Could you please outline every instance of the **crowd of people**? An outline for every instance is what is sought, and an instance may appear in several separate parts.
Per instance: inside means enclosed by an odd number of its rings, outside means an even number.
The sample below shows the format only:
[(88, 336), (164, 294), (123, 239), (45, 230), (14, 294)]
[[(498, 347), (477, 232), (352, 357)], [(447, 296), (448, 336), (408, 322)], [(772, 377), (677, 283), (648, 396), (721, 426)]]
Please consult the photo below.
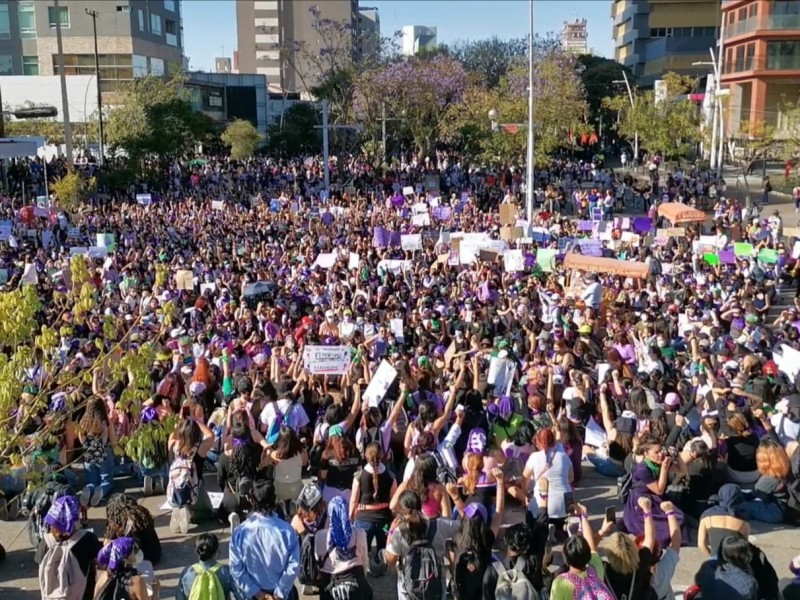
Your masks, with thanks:
[[(12, 427), (27, 440), (25, 456), (0, 466), (0, 519), (26, 514), (43, 598), (158, 599), (161, 545), (152, 517), (131, 492), (165, 498), (176, 535), (216, 520), (231, 529), (228, 556), (219, 556), (220, 540), (211, 532), (195, 535), (197, 561), (180, 572), (177, 598), (287, 600), (315, 590), (323, 600), (371, 600), (373, 582), (394, 571), (398, 598), (413, 600), (587, 599), (670, 600), (682, 546), (695, 545), (707, 556), (686, 596), (751, 600), (800, 597), (800, 578), (782, 589), (778, 577), (789, 574), (749, 541), (751, 522), (800, 525), (800, 389), (800, 302), (769, 318), (782, 287), (800, 281), (800, 265), (780, 218), (755, 216), (702, 172), (675, 170), (642, 184), (594, 162), (561, 157), (537, 174), (534, 212), (527, 221), (522, 170), (473, 168), (443, 152), (426, 161), (408, 160), (382, 173), (355, 159), (334, 163), (331, 192), (325, 192), (319, 159), (230, 161), (219, 157), (172, 165), (162, 185), (91, 202), (69, 214), (2, 203), (10, 229), (1, 253), (7, 289), (34, 285), (44, 307), (37, 318), (58, 332), (56, 349), (32, 352)], [(132, 371), (106, 369), (108, 355), (143, 352), (152, 357), (146, 376), (147, 399), (134, 409), (124, 392), (141, 383)], [(619, 497), (604, 514), (590, 515), (580, 485), (589, 468), (618, 486)], [(68, 290), (77, 255), (86, 256), (90, 302), (71, 312), (54, 300)], [(708, 208), (710, 222), (669, 229), (657, 209), (664, 201)], [(106, 505), (107, 525), (102, 537), (85, 528), (88, 507)], [(617, 261), (614, 268), (569, 267), (574, 257)], [(53, 374), (64, 371), (76, 375), (65, 388)], [(121, 494), (122, 476), (133, 477), (136, 488)], [(800, 559), (787, 567), (800, 577)]]

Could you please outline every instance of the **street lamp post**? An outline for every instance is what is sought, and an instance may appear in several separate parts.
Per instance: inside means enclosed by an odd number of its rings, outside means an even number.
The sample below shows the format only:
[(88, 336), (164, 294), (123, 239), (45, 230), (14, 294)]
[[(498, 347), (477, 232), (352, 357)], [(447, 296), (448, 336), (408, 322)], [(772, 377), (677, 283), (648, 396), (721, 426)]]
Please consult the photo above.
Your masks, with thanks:
[[(622, 71), (623, 79), (621, 80), (615, 80), (611, 83), (617, 84), (624, 83), (629, 99), (631, 110), (635, 112), (635, 102), (633, 93), (625, 71)], [(635, 172), (638, 166), (639, 150), (639, 138), (638, 131), (635, 131), (634, 148), (634, 154), (632, 163), (634, 167)]]
[[(719, 85), (719, 75), (717, 71), (715, 62), (702, 61), (692, 62), (692, 66), (713, 66), (714, 85), (710, 86), (711, 100), (711, 121), (712, 135), (710, 153), (709, 166), (711, 171), (716, 171), (718, 162), (717, 147), (718, 119), (721, 117), (718, 110), (717, 91)], [(712, 49), (712, 58), (714, 57)]]
[(104, 159), (104, 127), (102, 107), (102, 98), (100, 80), (99, 59), (97, 29), (97, 22), (98, 12), (89, 8), (85, 9), (86, 14), (92, 17), (93, 23), (94, 47), (94, 53), (96, 73), (97, 102), (98, 110), (99, 138), (99, 161), (102, 166)]
[(693, 66), (711, 66), (715, 80), (715, 84), (713, 88), (712, 123), (712, 145), (710, 166), (712, 170), (716, 170), (717, 178), (721, 178), (724, 165), (724, 120), (722, 112), (722, 103), (721, 74), (720, 63), (715, 53), (713, 48), (709, 48), (711, 61), (704, 61), (692, 63)]
[(357, 130), (361, 128), (361, 124), (351, 125), (353, 124), (329, 125), (329, 104), (328, 100), (322, 100), (322, 126), (315, 126), (315, 129), (322, 129), (323, 143), (323, 156), (324, 188), (327, 196), (329, 195), (330, 181), (329, 154), (329, 129), (355, 129)]
[(54, 6), (56, 15), (55, 20), (57, 51), (57, 58), (59, 70), (62, 102), (62, 115), (64, 123), (65, 144), (67, 163), (70, 169), (73, 165), (73, 145), (71, 124), (69, 114), (69, 106), (64, 59), (60, 12), (59, 7), (59, 0), (54, 0)]
[(534, 23), (533, 0), (529, 0), (529, 46), (528, 67), (529, 71), (528, 75), (529, 79), (528, 84), (528, 120), (527, 143), (526, 178), (526, 209), (528, 223), (532, 222), (534, 206), (534, 91), (533, 85), (534, 81)]

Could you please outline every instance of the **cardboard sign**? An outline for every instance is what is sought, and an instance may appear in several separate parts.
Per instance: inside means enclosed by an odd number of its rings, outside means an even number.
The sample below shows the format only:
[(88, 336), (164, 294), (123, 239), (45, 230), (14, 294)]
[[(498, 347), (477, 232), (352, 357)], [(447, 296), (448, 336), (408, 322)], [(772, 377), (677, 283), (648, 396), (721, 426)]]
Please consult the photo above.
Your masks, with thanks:
[(183, 290), (187, 290), (191, 291), (194, 287), (194, 276), (192, 270), (180, 270), (176, 272), (176, 282), (178, 289)]
[(212, 201), (211, 206), (212, 210), (224, 210), (224, 203), (225, 202), (217, 200), (219, 201)]
[(422, 249), (422, 239), (420, 234), (408, 234), (404, 235), (401, 235), (401, 248), (406, 251), (414, 251)]
[(499, 255), (498, 251), (482, 249), (479, 252), (479, 259), (484, 262), (488, 262), (490, 263), (496, 261)]
[(516, 206), (510, 203), (501, 203), (500, 206), (500, 220), (503, 225), (514, 225), (516, 222)]
[(363, 400), (371, 407), (378, 407), (397, 376), (397, 371), (384, 359), (380, 364), (363, 394)]
[(800, 227), (783, 227), (783, 235), (788, 238), (800, 238)]
[(350, 350), (348, 346), (306, 346), (303, 353), (304, 365), (309, 372), (314, 375), (342, 375), (348, 373), (350, 366)]
[(505, 226), (500, 228), (500, 236), (502, 240), (511, 240), (520, 239), (524, 236), (524, 231), (522, 227), (514, 226)]

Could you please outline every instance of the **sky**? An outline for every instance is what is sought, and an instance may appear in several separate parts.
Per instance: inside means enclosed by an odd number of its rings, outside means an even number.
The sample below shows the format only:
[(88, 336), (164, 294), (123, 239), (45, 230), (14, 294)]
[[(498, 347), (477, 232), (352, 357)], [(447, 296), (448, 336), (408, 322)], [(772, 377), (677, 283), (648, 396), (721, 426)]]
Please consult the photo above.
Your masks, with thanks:
[[(523, 0), (365, 0), (360, 5), (378, 8), (381, 22), (381, 32), (385, 37), (407, 25), (433, 26), (437, 28), (438, 43), (447, 43), (462, 39), (482, 39), (491, 37), (510, 38), (528, 36), (528, 2)], [(189, 57), (191, 70), (213, 70), (214, 58), (218, 56), (232, 57), (236, 44), (235, 0), (182, 0), (185, 43), (185, 54)], [(550, 32), (560, 32), (563, 21), (578, 18), (587, 18), (589, 48), (604, 56), (613, 56), (611, 0), (534, 0), (534, 28), (537, 35), (543, 36)]]

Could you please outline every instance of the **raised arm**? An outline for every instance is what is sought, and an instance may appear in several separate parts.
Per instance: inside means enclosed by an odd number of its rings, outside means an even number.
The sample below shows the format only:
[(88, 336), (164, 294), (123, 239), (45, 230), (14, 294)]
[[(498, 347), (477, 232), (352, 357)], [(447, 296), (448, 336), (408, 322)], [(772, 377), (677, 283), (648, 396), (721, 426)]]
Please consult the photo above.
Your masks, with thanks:
[(642, 496), (638, 500), (638, 504), (643, 513), (644, 523), (644, 537), (642, 545), (647, 548), (653, 551), (655, 547), (656, 539), (655, 523), (652, 514), (652, 503), (649, 497)]
[[(682, 535), (680, 523), (678, 520), (674, 504), (668, 501), (660, 503), (661, 510), (667, 515), (670, 537), (670, 548), (678, 554), (680, 551), (682, 540)], [(698, 534), (698, 546), (700, 543), (700, 539)], [(703, 528), (704, 533), (708, 533), (704, 530)]]

